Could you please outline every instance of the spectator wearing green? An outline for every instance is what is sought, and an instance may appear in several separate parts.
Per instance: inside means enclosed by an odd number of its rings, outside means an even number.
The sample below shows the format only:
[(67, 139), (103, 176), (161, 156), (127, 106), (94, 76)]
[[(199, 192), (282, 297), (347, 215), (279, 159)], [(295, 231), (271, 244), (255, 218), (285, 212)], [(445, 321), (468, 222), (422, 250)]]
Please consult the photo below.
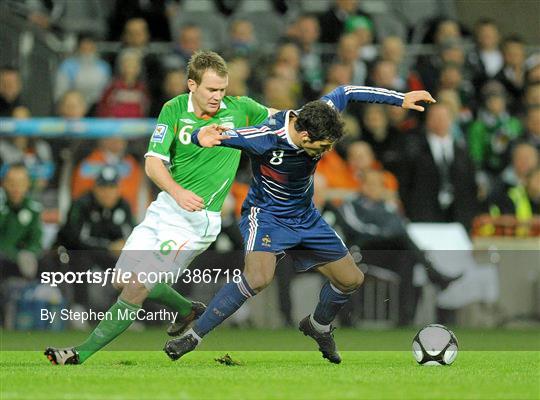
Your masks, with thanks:
[(468, 137), (471, 156), (478, 168), (493, 175), (499, 174), (508, 164), (509, 149), (510, 143), (522, 135), (522, 126), (520, 121), (516, 118), (511, 116), (507, 110), (506, 95), (504, 87), (498, 81), (490, 81), (482, 88), (483, 107), (480, 112), (478, 117), (469, 128)]
[(3, 180), (3, 184), (0, 191), (0, 280), (10, 276), (18, 276), (33, 279), (37, 273), (37, 259), (42, 249), (41, 243), (42, 231), (40, 215), (41, 211), (41, 205), (27, 197), (30, 187), (30, 179), (26, 167), (22, 164), (14, 164), (9, 167)]

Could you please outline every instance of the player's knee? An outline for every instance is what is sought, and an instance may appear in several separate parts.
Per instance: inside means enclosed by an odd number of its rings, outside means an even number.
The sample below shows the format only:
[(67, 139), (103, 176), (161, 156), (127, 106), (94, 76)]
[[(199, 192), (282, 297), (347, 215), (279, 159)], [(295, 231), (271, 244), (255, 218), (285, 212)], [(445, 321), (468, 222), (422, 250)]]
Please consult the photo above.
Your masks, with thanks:
[[(112, 286), (118, 291), (120, 292), (126, 287), (127, 283), (136, 278), (137, 280), (135, 272), (128, 272), (116, 267), (115, 270), (116, 274), (112, 275), (111, 282)], [(121, 258), (126, 257), (125, 253), (122, 253)], [(138, 261), (133, 261), (136, 262)]]
[(347, 293), (352, 292), (358, 289), (362, 284), (364, 280), (364, 275), (362, 271), (358, 267), (354, 266), (346, 276), (342, 277), (339, 282), (336, 282), (335, 285), (341, 290)]
[(354, 272), (353, 272), (349, 282), (348, 281), (348, 285), (350, 289), (350, 291), (353, 291), (359, 288), (362, 284), (364, 280), (364, 275), (362, 271), (357, 267), (355, 266)]
[(122, 291), (124, 288), (124, 283), (122, 282), (112, 282), (112, 286), (118, 291)]
[(244, 270), (244, 275), (251, 289), (256, 293), (258, 293), (268, 286), (273, 279), (275, 267), (275, 256), (271, 254), (255, 254), (246, 259), (246, 264)]
[(271, 282), (271, 279), (266, 277), (262, 275), (261, 275), (257, 277), (256, 277), (250, 285), (250, 286), (255, 293), (258, 293), (265, 289)]
[(121, 294), (122, 299), (134, 304), (141, 304), (147, 297), (149, 292), (145, 285), (136, 279), (133, 279), (128, 282), (124, 284)]
[(254, 273), (245, 273), (246, 279), (250, 287), (255, 293), (259, 293), (271, 283), (272, 277), (260, 272), (256, 272)]
[(363, 284), (364, 280), (364, 274), (358, 267), (356, 270), (354, 283), (355, 289), (355, 290), (357, 289)]

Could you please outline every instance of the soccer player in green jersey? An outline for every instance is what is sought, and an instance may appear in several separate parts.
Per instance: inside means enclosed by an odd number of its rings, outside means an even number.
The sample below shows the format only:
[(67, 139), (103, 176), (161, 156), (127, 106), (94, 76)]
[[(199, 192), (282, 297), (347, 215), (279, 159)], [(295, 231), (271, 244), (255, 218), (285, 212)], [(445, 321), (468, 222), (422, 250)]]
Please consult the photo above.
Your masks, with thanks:
[(187, 300), (168, 285), (168, 281), (149, 282), (149, 272), (164, 273), (158, 276), (179, 276), (189, 265), (194, 258), (205, 250), (215, 240), (221, 229), (220, 211), (234, 179), (240, 159), (240, 150), (222, 147), (203, 149), (191, 143), (191, 132), (210, 123), (232, 128), (261, 124), (273, 111), (247, 97), (225, 96), (228, 80), (227, 65), (217, 53), (207, 51), (194, 54), (188, 65), (188, 82), (189, 94), (182, 94), (165, 103), (160, 114), (145, 157), (145, 169), (148, 176), (162, 191), (148, 209), (143, 222), (136, 227), (126, 242), (116, 266), (117, 271), (131, 276), (127, 283), (119, 281), (113, 283), (121, 292), (117, 302), (108, 310), (113, 318), (102, 320), (84, 343), (72, 348), (47, 348), (45, 354), (52, 364), (80, 364), (123, 332), (132, 324), (145, 299), (152, 300), (178, 311), (178, 316), (167, 332), (172, 335), (179, 334), (205, 311), (204, 304)]

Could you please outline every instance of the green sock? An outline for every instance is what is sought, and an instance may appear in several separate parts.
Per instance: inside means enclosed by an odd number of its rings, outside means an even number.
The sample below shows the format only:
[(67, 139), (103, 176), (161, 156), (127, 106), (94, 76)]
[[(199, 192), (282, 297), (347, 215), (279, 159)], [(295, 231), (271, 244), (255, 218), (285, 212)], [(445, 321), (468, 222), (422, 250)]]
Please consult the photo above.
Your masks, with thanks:
[(92, 332), (85, 342), (74, 348), (79, 354), (79, 362), (82, 363), (92, 355), (101, 349), (126, 330), (132, 324), (135, 319), (136, 313), (141, 307), (138, 305), (128, 303), (124, 300), (119, 299), (107, 312), (107, 317), (102, 320)]
[(169, 307), (178, 312), (181, 317), (188, 315), (192, 310), (192, 306), (191, 301), (185, 298), (171, 287), (164, 283), (157, 283), (154, 287), (148, 294), (147, 299), (155, 301), (161, 304)]

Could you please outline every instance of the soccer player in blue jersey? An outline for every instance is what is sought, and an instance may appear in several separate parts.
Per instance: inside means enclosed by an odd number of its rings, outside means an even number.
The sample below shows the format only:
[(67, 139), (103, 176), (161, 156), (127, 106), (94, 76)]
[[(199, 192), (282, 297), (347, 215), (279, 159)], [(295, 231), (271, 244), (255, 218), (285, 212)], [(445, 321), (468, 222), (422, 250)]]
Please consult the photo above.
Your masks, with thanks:
[(226, 146), (246, 151), (251, 159), (253, 178), (249, 193), (244, 203), (240, 227), (244, 240), (246, 254), (244, 272), (239, 281), (226, 284), (213, 298), (206, 311), (184, 336), (167, 342), (164, 350), (173, 361), (196, 348), (204, 336), (237, 310), (245, 301), (265, 288), (273, 278), (278, 256), (286, 252), (294, 259), (296, 271), (301, 272), (315, 269), (328, 279), (321, 290), (318, 304), (314, 312), (301, 321), (299, 327), (302, 332), (316, 341), (323, 356), (334, 364), (342, 362), (333, 338), (331, 322), (356, 289), (362, 284), (364, 277), (342, 240), (324, 220), (313, 204), (313, 177), (318, 161), (343, 135), (343, 124), (339, 112), (344, 110), (349, 101), (377, 102), (423, 111), (423, 107), (415, 103), (421, 101), (436, 102), (427, 91), (418, 91), (405, 94), (384, 89), (356, 86), (341, 86), (321, 99), (308, 103), (300, 111), (288, 110), (275, 114), (262, 124), (249, 128), (228, 129), (214, 124), (192, 132), (191, 141), (201, 147)]

